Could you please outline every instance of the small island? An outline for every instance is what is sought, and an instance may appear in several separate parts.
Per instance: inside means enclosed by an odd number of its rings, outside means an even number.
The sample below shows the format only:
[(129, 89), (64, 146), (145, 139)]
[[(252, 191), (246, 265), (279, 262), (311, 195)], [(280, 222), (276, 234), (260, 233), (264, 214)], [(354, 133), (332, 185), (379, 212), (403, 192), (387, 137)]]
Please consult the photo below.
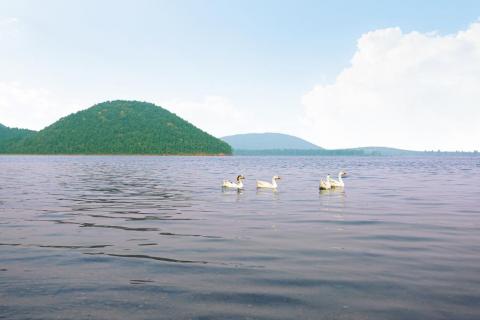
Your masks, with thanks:
[(25, 129), (9, 128), (0, 124), (0, 153), (5, 154), (134, 154), (157, 155), (230, 155), (232, 150), (229, 144), (205, 132), (165, 109), (151, 103), (135, 101), (116, 100), (104, 102), (62, 118), (51, 125), (37, 132)]

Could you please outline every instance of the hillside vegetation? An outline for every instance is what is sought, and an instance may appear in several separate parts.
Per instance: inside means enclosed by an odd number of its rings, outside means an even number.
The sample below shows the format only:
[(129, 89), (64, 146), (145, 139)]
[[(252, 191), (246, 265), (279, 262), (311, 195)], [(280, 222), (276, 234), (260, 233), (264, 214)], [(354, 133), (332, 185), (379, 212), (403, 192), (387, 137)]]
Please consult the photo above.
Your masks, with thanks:
[(2, 153), (13, 146), (19, 141), (35, 133), (35, 131), (25, 129), (11, 128), (5, 126), (0, 123), (0, 153)]
[(6, 153), (45, 154), (176, 154), (231, 154), (231, 147), (226, 143), (197, 128), (169, 111), (150, 103), (134, 101), (126, 101), (118, 100), (98, 104), (90, 108), (70, 115), (61, 119), (44, 129), (34, 134), (29, 135), (8, 145), (2, 152)]

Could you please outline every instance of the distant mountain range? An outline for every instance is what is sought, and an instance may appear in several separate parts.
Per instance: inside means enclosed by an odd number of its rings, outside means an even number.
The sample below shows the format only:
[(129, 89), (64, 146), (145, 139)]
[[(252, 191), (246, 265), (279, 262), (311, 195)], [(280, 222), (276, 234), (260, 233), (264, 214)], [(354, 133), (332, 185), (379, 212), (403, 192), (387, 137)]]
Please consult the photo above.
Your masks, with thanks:
[(232, 148), (225, 142), (210, 135), (165, 109), (150, 103), (134, 101), (117, 100), (98, 104), (88, 109), (67, 116), (38, 132), (22, 129), (17, 129), (0, 126), (0, 153), (29, 154), (151, 154), (166, 155), (177, 154), (182, 155), (203, 154), (207, 155), (232, 154)]
[(270, 150), (274, 149), (279, 150), (318, 150), (323, 148), (295, 136), (278, 133), (249, 133), (247, 134), (240, 134), (222, 137), (221, 139), (230, 144), (234, 150)]
[(117, 100), (104, 102), (70, 115), (37, 132), (25, 129), (9, 128), (0, 124), (0, 154), (141, 154), (164, 155), (232, 155), (232, 146), (234, 155), (288, 155), (311, 156), (379, 156), (425, 155), (478, 155), (478, 152), (471, 153), (455, 152), (421, 152), (382, 147), (366, 147), (346, 149), (325, 149), (295, 136), (277, 133), (255, 133), (232, 135), (217, 139), (165, 109), (147, 102)]
[(289, 135), (277, 133), (248, 133), (228, 136), (221, 138), (232, 146), (235, 155), (287, 155), (320, 156), (324, 155), (341, 156), (391, 156), (436, 155), (450, 155), (473, 154), (479, 153), (454, 152), (414, 151), (383, 147), (363, 147), (344, 149), (325, 149), (307, 141), (297, 137)]

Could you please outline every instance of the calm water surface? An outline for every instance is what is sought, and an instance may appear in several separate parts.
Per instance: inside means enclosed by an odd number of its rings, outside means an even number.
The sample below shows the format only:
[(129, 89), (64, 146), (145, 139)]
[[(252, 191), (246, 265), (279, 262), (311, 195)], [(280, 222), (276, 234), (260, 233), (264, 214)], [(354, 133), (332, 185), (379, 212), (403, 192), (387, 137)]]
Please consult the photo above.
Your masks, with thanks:
[[(0, 161), (0, 319), (11, 319), (480, 319), (480, 157), (436, 158), (268, 157), (166, 157), (1, 156)], [(342, 169), (349, 172), (344, 191), (319, 193), (319, 178)], [(246, 190), (223, 192), (220, 186), (224, 178), (233, 179), (238, 173), (246, 176)], [(255, 190), (255, 178), (269, 180), (274, 173), (282, 176), (278, 192)]]

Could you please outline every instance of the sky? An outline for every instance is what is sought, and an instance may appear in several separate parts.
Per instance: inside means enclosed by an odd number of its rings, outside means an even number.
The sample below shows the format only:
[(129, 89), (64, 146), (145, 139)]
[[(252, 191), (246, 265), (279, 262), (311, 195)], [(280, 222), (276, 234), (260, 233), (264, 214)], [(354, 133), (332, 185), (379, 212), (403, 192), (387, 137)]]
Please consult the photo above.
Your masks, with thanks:
[(141, 1), (50, 1), (0, 0), (0, 123), (9, 126), (39, 130), (67, 115), (107, 100), (126, 99), (152, 102), (173, 112), (217, 137), (248, 132), (279, 132), (299, 136), (327, 149), (366, 146), (384, 146), (415, 150), (480, 151), (480, 1), (270, 1), (266, 0), (254, 1)]

